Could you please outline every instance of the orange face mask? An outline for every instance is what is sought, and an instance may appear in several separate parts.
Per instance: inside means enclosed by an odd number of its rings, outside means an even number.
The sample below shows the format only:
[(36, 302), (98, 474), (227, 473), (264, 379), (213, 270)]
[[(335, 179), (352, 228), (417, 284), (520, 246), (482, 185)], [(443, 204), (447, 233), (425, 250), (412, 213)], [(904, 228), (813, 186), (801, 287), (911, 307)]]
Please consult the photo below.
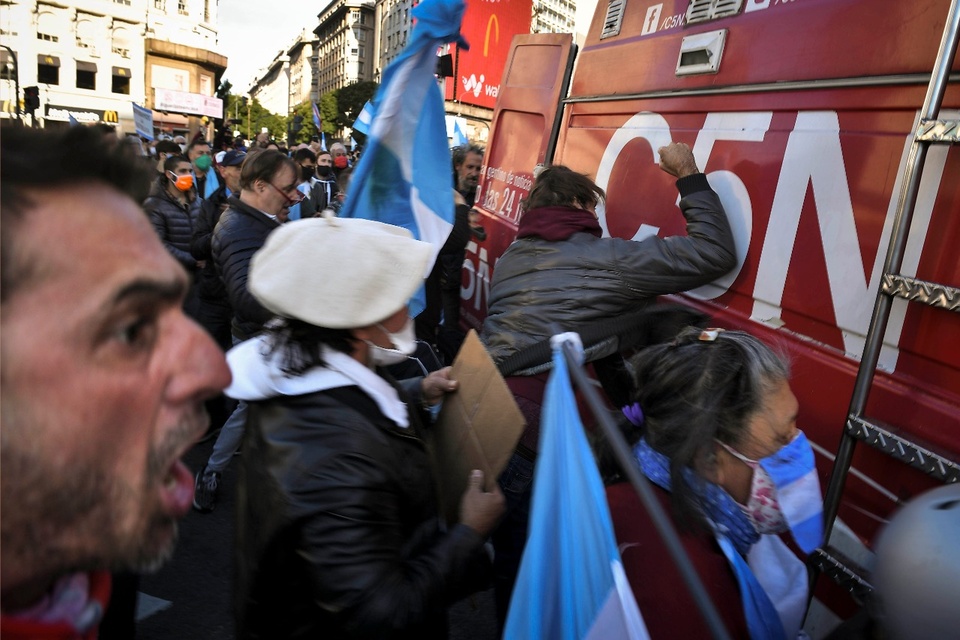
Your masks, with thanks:
[(177, 176), (173, 171), (167, 173), (177, 189), (184, 192), (189, 190), (193, 185), (193, 178), (190, 174)]

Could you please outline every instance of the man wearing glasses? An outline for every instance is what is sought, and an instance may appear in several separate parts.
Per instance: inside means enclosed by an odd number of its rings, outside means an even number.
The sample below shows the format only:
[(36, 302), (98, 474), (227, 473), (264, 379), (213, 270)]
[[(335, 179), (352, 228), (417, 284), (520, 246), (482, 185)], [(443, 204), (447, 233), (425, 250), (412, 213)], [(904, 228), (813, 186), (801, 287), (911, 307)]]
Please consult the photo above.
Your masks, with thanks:
[[(297, 187), (300, 182), (299, 167), (293, 160), (276, 151), (264, 150), (250, 153), (242, 165), (240, 177), (240, 195), (231, 197), (213, 233), (211, 244), (213, 260), (226, 288), (234, 314), (231, 327), (233, 342), (237, 344), (255, 335), (272, 316), (248, 291), (247, 282), (251, 258), (264, 243), (269, 234), (287, 220), (290, 207), (304, 199)], [(197, 475), (193, 507), (200, 512), (211, 512), (216, 503), (222, 473), (241, 442), (247, 409), (246, 403), (241, 401), (234, 412), (223, 425), (207, 464)]]

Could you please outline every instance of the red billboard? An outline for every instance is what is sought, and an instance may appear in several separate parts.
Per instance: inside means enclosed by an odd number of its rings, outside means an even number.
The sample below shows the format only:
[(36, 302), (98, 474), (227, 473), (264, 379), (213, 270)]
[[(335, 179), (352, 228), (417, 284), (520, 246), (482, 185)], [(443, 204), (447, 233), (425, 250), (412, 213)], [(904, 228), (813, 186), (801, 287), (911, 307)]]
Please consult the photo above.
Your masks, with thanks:
[(457, 47), (453, 54), (454, 76), (446, 81), (445, 98), (473, 105), (491, 108), (495, 106), (504, 67), (508, 57), (511, 41), (515, 34), (525, 34), (530, 33), (532, 0), (469, 0), (463, 17), (461, 33), (470, 45), (469, 51)]

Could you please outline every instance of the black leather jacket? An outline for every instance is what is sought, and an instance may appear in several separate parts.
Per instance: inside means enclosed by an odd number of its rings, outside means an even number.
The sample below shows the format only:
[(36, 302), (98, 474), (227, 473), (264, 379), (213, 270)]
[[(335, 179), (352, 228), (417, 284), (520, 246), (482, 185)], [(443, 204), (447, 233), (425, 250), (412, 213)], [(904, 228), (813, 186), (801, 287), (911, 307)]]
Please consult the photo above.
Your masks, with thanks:
[(410, 428), (398, 428), (359, 387), (349, 386), (291, 397), (279, 397), (250, 403), (239, 474), (236, 608), (238, 638), (446, 638), (446, 606), (469, 592), (470, 580), (485, 563), (480, 535), (460, 523), (444, 532), (439, 522), (437, 491), (417, 419), (412, 411)]
[(214, 230), (211, 242), (211, 252), (219, 274), (225, 285), (230, 304), (234, 313), (232, 332), (239, 340), (244, 340), (259, 332), (263, 326), (273, 315), (254, 298), (247, 288), (248, 271), (253, 254), (262, 247), (267, 237), (280, 223), (270, 218), (265, 214), (245, 204), (235, 197), (230, 197), (227, 206)]

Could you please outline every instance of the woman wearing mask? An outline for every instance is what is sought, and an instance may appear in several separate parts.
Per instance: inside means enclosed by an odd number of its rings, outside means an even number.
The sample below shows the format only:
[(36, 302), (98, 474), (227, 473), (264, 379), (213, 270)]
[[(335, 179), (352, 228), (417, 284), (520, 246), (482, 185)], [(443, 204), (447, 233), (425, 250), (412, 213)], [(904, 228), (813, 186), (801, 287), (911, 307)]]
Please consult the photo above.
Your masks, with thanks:
[[(205, 264), (195, 259), (190, 252), (190, 243), (194, 227), (199, 215), (201, 202), (196, 194), (190, 162), (186, 157), (179, 155), (171, 155), (163, 162), (163, 172), (151, 189), (150, 195), (143, 203), (143, 207), (164, 245), (177, 261), (192, 275)], [(183, 308), (193, 317), (197, 317), (198, 298), (192, 286)]]
[(382, 368), (405, 360), (415, 347), (412, 322), (405, 305), (421, 283), (433, 250), (401, 228), (368, 220), (325, 217), (297, 221), (274, 230), (252, 261), (248, 284), (253, 297), (277, 315), (261, 336), (235, 347), (227, 356), (235, 379), (226, 393), (249, 403), (238, 494), (238, 638), (446, 638), (446, 607), (467, 593), (488, 561), (482, 544), (503, 510), (503, 494), (482, 492), (480, 472), (474, 472), (461, 503), (460, 522), (444, 527), (438, 518), (437, 490), (422, 437), (427, 407), (457, 387), (447, 369), (399, 385)]
[[(672, 343), (645, 349), (632, 360), (636, 383), (636, 404), (625, 412), (641, 433), (633, 453), (681, 532), (681, 541), (732, 636), (756, 640), (805, 637), (800, 629), (807, 599), (807, 574), (804, 565), (788, 544), (807, 554), (820, 545), (822, 534), (822, 502), (811, 446), (796, 424), (798, 403), (790, 388), (788, 365), (762, 342), (748, 334), (734, 331), (688, 329)], [(652, 638), (692, 638), (710, 635), (647, 513), (627, 483), (608, 487), (608, 500), (626, 572)]]

